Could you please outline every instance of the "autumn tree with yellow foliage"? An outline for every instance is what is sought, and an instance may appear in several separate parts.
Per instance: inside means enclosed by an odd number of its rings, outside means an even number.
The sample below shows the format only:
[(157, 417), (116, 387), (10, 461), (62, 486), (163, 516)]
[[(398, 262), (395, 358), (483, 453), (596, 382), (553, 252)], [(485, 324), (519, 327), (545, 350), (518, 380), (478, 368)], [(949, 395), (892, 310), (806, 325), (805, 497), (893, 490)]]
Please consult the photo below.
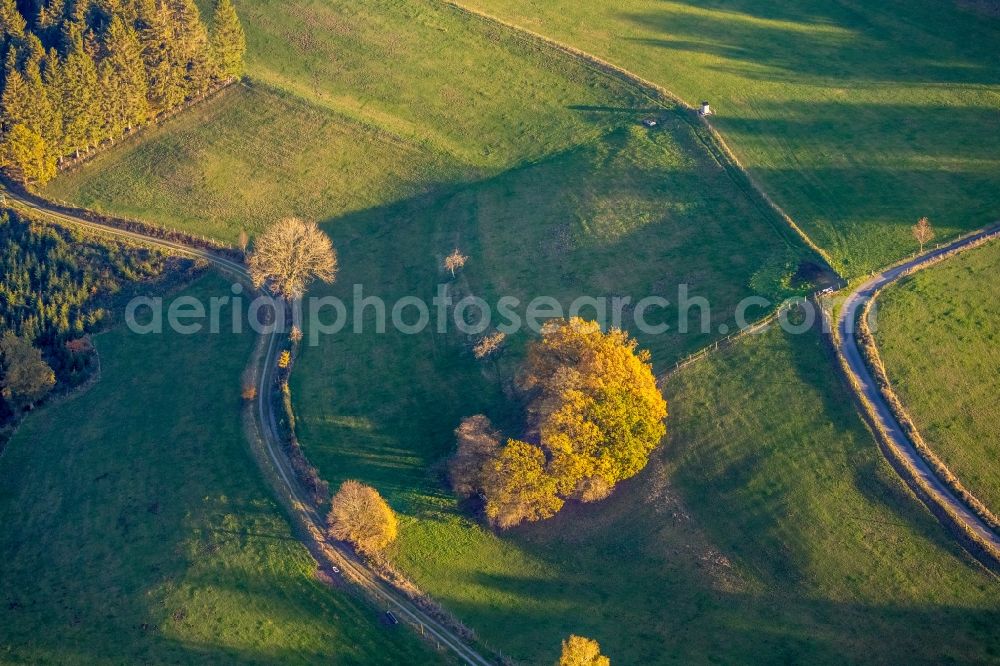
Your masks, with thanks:
[(378, 554), (397, 538), (398, 530), (398, 523), (394, 512), (375, 489), (354, 480), (348, 480), (343, 483), (331, 503), (331, 508), (327, 521), (330, 534), (334, 538), (351, 543), (358, 551), (370, 555)]
[(562, 651), (561, 656), (556, 666), (610, 666), (610, 659), (600, 653), (600, 644), (595, 640), (575, 635), (571, 636), (562, 642)]
[(512, 439), (484, 466), (483, 491), (487, 498), (485, 510), (487, 516), (493, 524), (502, 529), (512, 527), (526, 521), (531, 522), (551, 517), (561, 509), (564, 502), (557, 494), (557, 480), (548, 472), (545, 454), (540, 447), (521, 441)]
[[(541, 338), (531, 346), (519, 385), (528, 397), (527, 431), (521, 439), (510, 439), (483, 466), (479, 491), (486, 496), (486, 515), (494, 525), (504, 528), (553, 516), (568, 499), (586, 502), (604, 499), (618, 482), (631, 477), (644, 468), (650, 454), (665, 434), (666, 404), (656, 385), (648, 352), (638, 349), (636, 341), (618, 329), (603, 333), (597, 323), (575, 318), (568, 320), (552, 320), (544, 326)], [(455, 491), (471, 495), (469, 482)]]
[(649, 455), (665, 434), (666, 404), (655, 383), (648, 351), (638, 350), (636, 341), (620, 330), (614, 329), (604, 334), (596, 322), (574, 319), (549, 321), (542, 331), (542, 338), (530, 348), (522, 387), (535, 394), (529, 406), (529, 421), (537, 431), (539, 441), (550, 457), (550, 470), (559, 482), (559, 493), (568, 498), (589, 501), (604, 498), (617, 482), (632, 477), (646, 466)]

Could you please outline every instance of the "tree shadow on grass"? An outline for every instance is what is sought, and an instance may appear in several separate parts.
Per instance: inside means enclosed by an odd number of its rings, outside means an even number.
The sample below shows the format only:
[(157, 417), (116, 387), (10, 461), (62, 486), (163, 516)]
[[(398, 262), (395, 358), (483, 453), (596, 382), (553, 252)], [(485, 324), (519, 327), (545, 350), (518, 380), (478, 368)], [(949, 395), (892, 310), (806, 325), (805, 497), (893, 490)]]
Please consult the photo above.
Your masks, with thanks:
[[(853, 7), (848, 3), (818, 2), (803, 4), (741, 0), (719, 0), (708, 4), (681, 0), (671, 3), (661, 3), (657, 11), (622, 13), (618, 16), (654, 37), (638, 38), (639, 42), (667, 49), (696, 52), (745, 63), (770, 80), (784, 72), (788, 79), (803, 82), (834, 78), (845, 83), (871, 81), (910, 83), (914, 82), (989, 85), (1000, 83), (1000, 68), (989, 65), (996, 62), (999, 25), (959, 11), (945, 3), (921, 2), (895, 2)], [(905, 47), (920, 44), (920, 48)]]
[[(489, 619), (490, 629), (482, 634), (487, 641), (498, 641), (516, 658), (545, 663), (558, 648), (558, 640), (573, 632), (598, 639), (605, 653), (623, 663), (663, 663), (665, 654), (679, 663), (707, 660), (728, 663), (883, 663), (905, 658), (914, 662), (978, 661), (1000, 650), (992, 625), (1000, 618), (1000, 609), (923, 604), (872, 604), (838, 601), (770, 589), (758, 594), (712, 592), (697, 585), (698, 575), (679, 564), (675, 575), (666, 579), (658, 572), (636, 568), (633, 561), (613, 559), (606, 563), (628, 572), (609, 579), (594, 575), (594, 570), (575, 571), (556, 559), (550, 562), (555, 580), (546, 584), (512, 573), (479, 575), (470, 583), (491, 590), (514, 591), (505, 601), (518, 608), (515, 614), (465, 599), (441, 599), (461, 617)], [(518, 606), (517, 594), (524, 594), (527, 603)]]

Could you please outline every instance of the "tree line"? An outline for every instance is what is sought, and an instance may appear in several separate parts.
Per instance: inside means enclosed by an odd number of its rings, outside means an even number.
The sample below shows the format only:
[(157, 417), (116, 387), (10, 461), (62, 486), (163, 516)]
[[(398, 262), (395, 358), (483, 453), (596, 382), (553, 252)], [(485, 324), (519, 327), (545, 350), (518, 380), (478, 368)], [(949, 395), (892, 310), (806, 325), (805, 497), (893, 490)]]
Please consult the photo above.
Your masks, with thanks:
[(24, 183), (45, 183), (55, 175), (57, 166), (69, 157), (78, 157), (105, 142), (112, 142), (151, 120), (242, 75), (246, 38), (231, 0), (216, 0), (210, 28), (203, 24), (195, 0), (55, 0), (20, 4), (13, 0), (0, 0), (0, 56), (3, 60), (0, 100), (0, 163), (11, 176)]

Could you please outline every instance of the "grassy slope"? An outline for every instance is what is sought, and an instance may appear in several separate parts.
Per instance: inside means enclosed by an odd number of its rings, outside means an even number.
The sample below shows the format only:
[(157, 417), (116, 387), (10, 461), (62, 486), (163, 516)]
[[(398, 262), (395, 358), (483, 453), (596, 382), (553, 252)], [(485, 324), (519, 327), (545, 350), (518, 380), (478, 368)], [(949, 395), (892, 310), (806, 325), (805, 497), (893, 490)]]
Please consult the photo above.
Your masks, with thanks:
[[(844, 644), (854, 659), (889, 660), (901, 654), (927, 658), (996, 656), (989, 630), (998, 617), (984, 580), (963, 564), (940, 531), (886, 471), (849, 405), (830, 397), (840, 394), (814, 344), (776, 344), (696, 368), (689, 391), (710, 406), (684, 413), (684, 399), (674, 405), (673, 440), (665, 458), (608, 503), (589, 508), (601, 517), (568, 513), (557, 522), (500, 539), (481, 530), (458, 512), (431, 465), (452, 446), (451, 430), (460, 416), (484, 409), (503, 423), (513, 422), (490, 374), (472, 365), (461, 340), (439, 336), (343, 336), (305, 353), (293, 385), (305, 445), (332, 482), (347, 474), (373, 482), (407, 515), (396, 559), (430, 591), (504, 649), (535, 660), (553, 660), (560, 639), (572, 630), (595, 635), (625, 662), (662, 658), (661, 645), (688, 659), (753, 657), (837, 659)], [(682, 277), (719, 298), (723, 322), (739, 294), (772, 291), (786, 259), (782, 244), (718, 177), (697, 150), (690, 150), (680, 129), (661, 134), (648, 146), (628, 130), (644, 106), (622, 91), (603, 88), (583, 70), (487, 30), (435, 3), (387, 2), (360, 6), (334, 2), (275, 7), (246, 1), (253, 76), (310, 99), (312, 106), (353, 127), (379, 127), (426, 156), (413, 179), (436, 183), (487, 176), (470, 188), (448, 188), (371, 211), (350, 203), (350, 196), (365, 191), (365, 178), (348, 179), (317, 202), (345, 193), (331, 228), (342, 255), (341, 296), (356, 281), (383, 295), (431, 292), (439, 256), (458, 243), (474, 258), (455, 288), (480, 295), (612, 293), (673, 287)], [(662, 366), (699, 343), (698, 339), (669, 336), (651, 342)], [(320, 162), (307, 182), (290, 167), (283, 184), (299, 193), (339, 176)], [(189, 191), (202, 203), (199, 165), (178, 184), (153, 183), (180, 203)], [(84, 169), (65, 191), (109, 187), (98, 169)], [(252, 192), (272, 178), (252, 169), (231, 182)], [(407, 170), (413, 155), (392, 150), (374, 161)], [(688, 451), (714, 450), (710, 465), (674, 455), (686, 440)], [(806, 463), (786, 469), (787, 455), (808, 461), (828, 453), (833, 459), (818, 471)], [(738, 471), (751, 475), (744, 490), (727, 480)], [(368, 153), (373, 145), (359, 134), (349, 147)], [(287, 131), (297, 138), (311, 124), (293, 121)], [(255, 217), (258, 223), (282, 212), (279, 204)], [(659, 475), (674, 473), (677, 482), (664, 491)], [(817, 484), (842, 502), (824, 502)], [(719, 564), (718, 554), (729, 558), (736, 573)], [(705, 418), (712, 411), (726, 412), (725, 421)], [(637, 510), (633, 491), (650, 500)], [(170, 171), (182, 171), (187, 158), (171, 163)], [(645, 225), (616, 228), (622, 218)], [(803, 507), (785, 517), (793, 500)], [(396, 200), (398, 192), (373, 195)]]
[[(434, 660), (409, 633), (379, 628), (376, 612), (340, 591), (331, 590), (314, 577), (315, 564), (293, 536), (282, 512), (271, 498), (247, 450), (239, 420), (239, 378), (252, 346), (253, 335), (137, 336), (119, 328), (97, 338), (103, 366), (101, 381), (84, 393), (31, 415), (9, 445), (0, 465), (0, 661), (23, 663), (281, 663), (391, 663)], [(227, 283), (211, 275), (186, 292), (200, 298), (229, 293)]]
[[(58, 179), (45, 190), (48, 195), (107, 211), (129, 214), (234, 240), (242, 225), (254, 229), (290, 213), (326, 220), (421, 193), (438, 185), (474, 180), (560, 152), (638, 119), (638, 111), (626, 116), (606, 109), (642, 107), (634, 91), (590, 70), (504, 34), (495, 33), (443, 5), (394, 0), (376, 3), (314, 2), (307, 6), (261, 0), (240, 7), (250, 37), (249, 72), (259, 84), (251, 91), (233, 91), (191, 110), (129, 145), (106, 153), (83, 168)], [(297, 36), (316, 33), (302, 44)]]
[[(712, 305), (713, 326), (709, 332), (639, 337), (661, 368), (708, 342), (721, 325), (734, 326), (733, 310), (738, 300), (756, 293), (774, 297), (783, 291), (778, 279), (796, 253), (776, 241), (716, 164), (693, 149), (694, 138), (679, 120), (653, 133), (637, 127), (611, 134), (605, 140), (467, 188), (429, 196), (339, 220), (335, 230), (340, 262), (338, 285), (314, 290), (316, 295), (335, 295), (351, 305), (355, 284), (392, 304), (402, 296), (417, 296), (430, 303), (439, 284), (450, 282), (438, 268), (443, 257), (458, 245), (471, 259), (451, 288), (454, 301), (471, 293), (494, 305), (501, 296), (513, 296), (525, 303), (538, 295), (557, 297), (565, 306), (578, 295), (642, 297), (656, 292), (675, 302), (679, 283), (690, 283), (692, 296), (705, 296)], [(421, 496), (428, 491), (423, 468), (451, 450), (452, 431), (461, 417), (492, 406), (504, 421), (495, 374), (476, 365), (461, 333), (436, 334), (433, 326), (420, 334), (374, 333), (373, 310), (368, 308), (365, 335), (346, 332), (321, 338), (319, 347), (307, 347), (292, 380), (303, 444), (322, 472), (330, 474), (376, 473), (382, 484), (405, 487)], [(512, 351), (503, 367), (505, 377), (530, 334), (525, 331), (511, 338)], [(730, 226), (730, 219), (747, 219), (746, 225)], [(679, 323), (671, 316), (666, 322), (676, 331)], [(356, 464), (344, 465), (345, 454)]]
[(591, 3), (526, 0), (469, 0), (467, 4), (606, 58), (668, 88), (693, 105), (708, 98), (718, 114), (713, 121), (768, 190), (823, 248), (830, 252), (839, 271), (856, 277), (905, 255), (917, 247), (908, 230), (919, 216), (929, 215), (945, 236), (980, 227), (1000, 216), (1000, 18), (964, 11), (955, 2), (830, 0), (792, 3), (780, 0), (733, 0)]
[[(994, 583), (966, 558), (887, 467), (855, 413), (815, 335), (789, 337), (775, 331), (690, 367), (670, 380), (665, 388), (672, 409), (669, 440), (640, 477), (625, 484), (605, 503), (567, 509), (553, 520), (496, 537), (455, 510), (431, 463), (450, 443), (446, 432), (427, 432), (444, 414), (454, 416), (485, 407), (489, 414), (503, 416), (502, 400), (477, 387), (474, 376), (447, 368), (452, 382), (435, 384), (428, 371), (388, 381), (380, 366), (398, 362), (395, 356), (356, 356), (344, 341), (342, 365), (329, 373), (325, 393), (337, 395), (320, 425), (314, 417), (303, 430), (320, 467), (375, 483), (406, 516), (393, 557), (419, 584), (506, 653), (536, 664), (553, 660), (561, 637), (573, 631), (596, 637), (619, 663), (808, 661), (812, 663), (974, 660), (997, 659), (1000, 646), (993, 628), (1000, 617)], [(342, 380), (353, 371), (368, 378), (369, 391), (360, 396)], [(417, 351), (447, 364), (446, 346)], [(396, 432), (379, 425), (396, 421)]]
[(893, 384), (925, 439), (963, 483), (994, 512), (1000, 511), (1000, 421), (997, 417), (996, 399), (1000, 392), (1000, 306), (996, 299), (1000, 281), (995, 271), (1000, 262), (1000, 245), (995, 242), (911, 276), (885, 292), (879, 299), (877, 338), (881, 355)]
[(379, 134), (293, 97), (265, 87), (234, 87), (116, 149), (100, 155), (84, 167), (59, 178), (48, 187), (45, 194), (94, 209), (131, 216), (235, 242), (241, 228), (255, 231), (278, 218), (294, 215), (317, 219), (362, 209), (414, 193), (436, 179), (455, 177), (456, 169), (446, 167), (440, 157), (390, 136)]

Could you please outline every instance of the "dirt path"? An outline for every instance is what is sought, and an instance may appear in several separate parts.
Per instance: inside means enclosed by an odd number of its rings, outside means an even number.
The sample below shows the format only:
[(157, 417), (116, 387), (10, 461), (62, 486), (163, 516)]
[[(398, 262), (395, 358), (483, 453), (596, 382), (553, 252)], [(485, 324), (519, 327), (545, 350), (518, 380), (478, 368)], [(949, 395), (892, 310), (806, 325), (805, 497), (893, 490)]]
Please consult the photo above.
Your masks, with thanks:
[[(254, 409), (254, 426), (266, 455), (254, 457), (269, 467), (263, 471), (297, 523), (304, 544), (325, 570), (339, 570), (341, 576), (355, 585), (374, 603), (394, 612), (398, 619), (415, 628), (448, 650), (463, 663), (475, 666), (488, 666), (495, 663), (483, 656), (456, 634), (384, 580), (361, 560), (345, 545), (327, 538), (324, 527), (325, 522), (310, 503), (302, 499), (303, 493), (294, 475), (278, 434), (270, 388), (274, 385), (276, 359), (282, 337), (278, 332), (264, 333), (263, 353), (259, 354), (255, 375), (259, 389), (257, 402)], [(207, 261), (242, 281), (249, 282), (249, 274), (243, 264), (210, 250), (86, 219), (45, 205), (35, 197), (28, 198), (4, 188), (0, 188), (7, 205), (41, 215), (60, 222), (127, 239)]]
[(930, 501), (938, 505), (975, 540), (992, 548), (994, 552), (1000, 552), (1000, 536), (978, 515), (959, 499), (946, 482), (940, 478), (921, 455), (896, 418), (867, 365), (857, 338), (858, 314), (864, 312), (866, 304), (882, 289), (904, 276), (933, 264), (950, 254), (976, 246), (988, 239), (1000, 237), (1000, 227), (992, 227), (929, 252), (880, 273), (853, 290), (844, 303), (837, 321), (837, 334), (836, 343), (846, 365), (845, 369), (860, 398), (871, 406), (870, 412), (877, 428), (884, 433), (887, 444), (904, 465), (895, 465), (904, 475), (908, 472)]

